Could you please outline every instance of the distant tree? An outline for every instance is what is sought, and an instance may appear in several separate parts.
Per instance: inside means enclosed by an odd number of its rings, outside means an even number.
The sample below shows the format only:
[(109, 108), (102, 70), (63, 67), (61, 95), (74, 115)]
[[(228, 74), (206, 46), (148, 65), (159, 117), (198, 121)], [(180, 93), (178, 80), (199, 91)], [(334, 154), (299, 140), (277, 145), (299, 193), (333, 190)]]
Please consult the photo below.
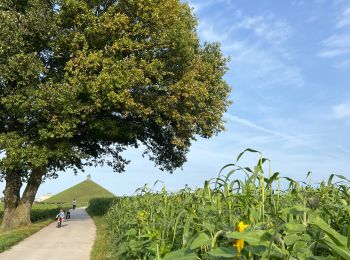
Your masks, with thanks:
[[(226, 71), (227, 60), (223, 57), (218, 44), (200, 44), (196, 31), (196, 21), (188, 5), (176, 0), (14, 0), (1, 0), (0, 8), (0, 176), (6, 183), (4, 194), (5, 207), (2, 228), (9, 229), (30, 223), (30, 210), (39, 186), (45, 178), (55, 177), (57, 172), (68, 168), (81, 169), (86, 165), (108, 164), (121, 173), (128, 161), (120, 155), (126, 147), (142, 145), (145, 149), (144, 153), (163, 170), (171, 171), (182, 166), (191, 143), (197, 136), (208, 138), (223, 130), (222, 116), (229, 104), (228, 97), (230, 88), (223, 78)], [(24, 183), (26, 186), (21, 197), (20, 190)]]

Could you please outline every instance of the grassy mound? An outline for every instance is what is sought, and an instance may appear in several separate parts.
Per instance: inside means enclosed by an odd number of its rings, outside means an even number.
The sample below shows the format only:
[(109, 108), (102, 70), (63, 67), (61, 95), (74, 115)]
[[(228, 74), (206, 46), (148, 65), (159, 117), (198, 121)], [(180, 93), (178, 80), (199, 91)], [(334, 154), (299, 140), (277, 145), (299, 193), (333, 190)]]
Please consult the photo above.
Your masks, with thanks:
[(106, 198), (115, 197), (115, 195), (91, 180), (86, 180), (51, 197), (44, 201), (48, 203), (71, 203), (75, 197), (76, 198), (78, 205), (82, 206), (87, 205), (90, 199), (97, 198)]

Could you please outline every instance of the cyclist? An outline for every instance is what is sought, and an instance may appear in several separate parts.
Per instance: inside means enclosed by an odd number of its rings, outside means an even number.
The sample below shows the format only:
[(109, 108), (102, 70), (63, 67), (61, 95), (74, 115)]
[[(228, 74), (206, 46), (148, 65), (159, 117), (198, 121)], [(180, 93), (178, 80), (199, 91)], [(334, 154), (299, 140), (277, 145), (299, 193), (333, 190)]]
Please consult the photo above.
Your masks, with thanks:
[(56, 215), (57, 221), (57, 227), (61, 227), (61, 224), (64, 219), (65, 215), (64, 211), (63, 210), (62, 208), (59, 213)]
[(72, 203), (73, 208), (72, 206), (73, 210), (75, 210), (77, 203), (76, 199), (74, 198), (73, 202)]

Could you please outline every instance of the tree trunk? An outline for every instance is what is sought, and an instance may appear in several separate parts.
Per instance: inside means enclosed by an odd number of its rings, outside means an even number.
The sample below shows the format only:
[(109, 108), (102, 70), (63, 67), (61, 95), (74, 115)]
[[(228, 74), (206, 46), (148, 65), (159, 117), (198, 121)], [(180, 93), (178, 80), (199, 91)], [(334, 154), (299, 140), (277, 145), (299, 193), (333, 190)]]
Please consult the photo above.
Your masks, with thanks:
[(20, 189), (22, 185), (20, 173), (16, 171), (16, 174), (11, 173), (7, 174), (6, 179), (6, 185), (4, 193), (5, 197), (4, 214), (2, 223), (1, 228), (3, 230), (8, 230), (31, 224), (30, 214), (32, 205), (34, 201), (37, 191), (42, 181), (42, 177), (45, 172), (36, 168), (32, 172), (28, 180), (28, 182), (24, 192), (22, 198), (20, 198)]
[(2, 222), (1, 229), (5, 230), (12, 229), (15, 224), (13, 220), (12, 219), (15, 214), (20, 201), (20, 189), (22, 185), (21, 178), (21, 173), (18, 171), (8, 171), (5, 178), (6, 184), (4, 192), (4, 213)]

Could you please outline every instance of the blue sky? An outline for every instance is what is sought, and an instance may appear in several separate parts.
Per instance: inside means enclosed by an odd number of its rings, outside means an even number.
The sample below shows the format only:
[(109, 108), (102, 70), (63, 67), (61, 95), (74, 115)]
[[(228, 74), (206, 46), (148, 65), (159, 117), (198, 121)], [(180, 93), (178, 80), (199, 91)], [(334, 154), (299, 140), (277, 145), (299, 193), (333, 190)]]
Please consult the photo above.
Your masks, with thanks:
[[(187, 162), (182, 169), (171, 175), (156, 169), (151, 162), (141, 156), (142, 150), (128, 150), (124, 155), (132, 161), (124, 174), (114, 174), (110, 168), (90, 168), (76, 176), (69, 172), (61, 174), (58, 179), (47, 181), (39, 190), (38, 195), (48, 192), (56, 193), (85, 179), (86, 174), (91, 174), (93, 180), (118, 195), (131, 194), (139, 187), (148, 182), (151, 186), (157, 180), (163, 181), (168, 189), (175, 190), (182, 188), (186, 184), (192, 187), (201, 186), (204, 180), (217, 176), (218, 172), (223, 165), (234, 162), (238, 153), (248, 147), (258, 149), (267, 157), (271, 159), (273, 170), (298, 180), (304, 180), (307, 172), (313, 171), (312, 180), (317, 182), (333, 173), (349, 176), (350, 158), (350, 2), (346, 0), (292, 0), (288, 1), (272, 0), (268, 1), (234, 0), (193, 0), (189, 2), (198, 18), (198, 33), (202, 41), (221, 41), (223, 53), (231, 58), (226, 79), (233, 89), (230, 99), (234, 102), (225, 115), (227, 131), (209, 140), (200, 139), (192, 145)], [(257, 159), (253, 156), (241, 161), (244, 166), (253, 164)], [(0, 182), (0, 191), (4, 184)]]

